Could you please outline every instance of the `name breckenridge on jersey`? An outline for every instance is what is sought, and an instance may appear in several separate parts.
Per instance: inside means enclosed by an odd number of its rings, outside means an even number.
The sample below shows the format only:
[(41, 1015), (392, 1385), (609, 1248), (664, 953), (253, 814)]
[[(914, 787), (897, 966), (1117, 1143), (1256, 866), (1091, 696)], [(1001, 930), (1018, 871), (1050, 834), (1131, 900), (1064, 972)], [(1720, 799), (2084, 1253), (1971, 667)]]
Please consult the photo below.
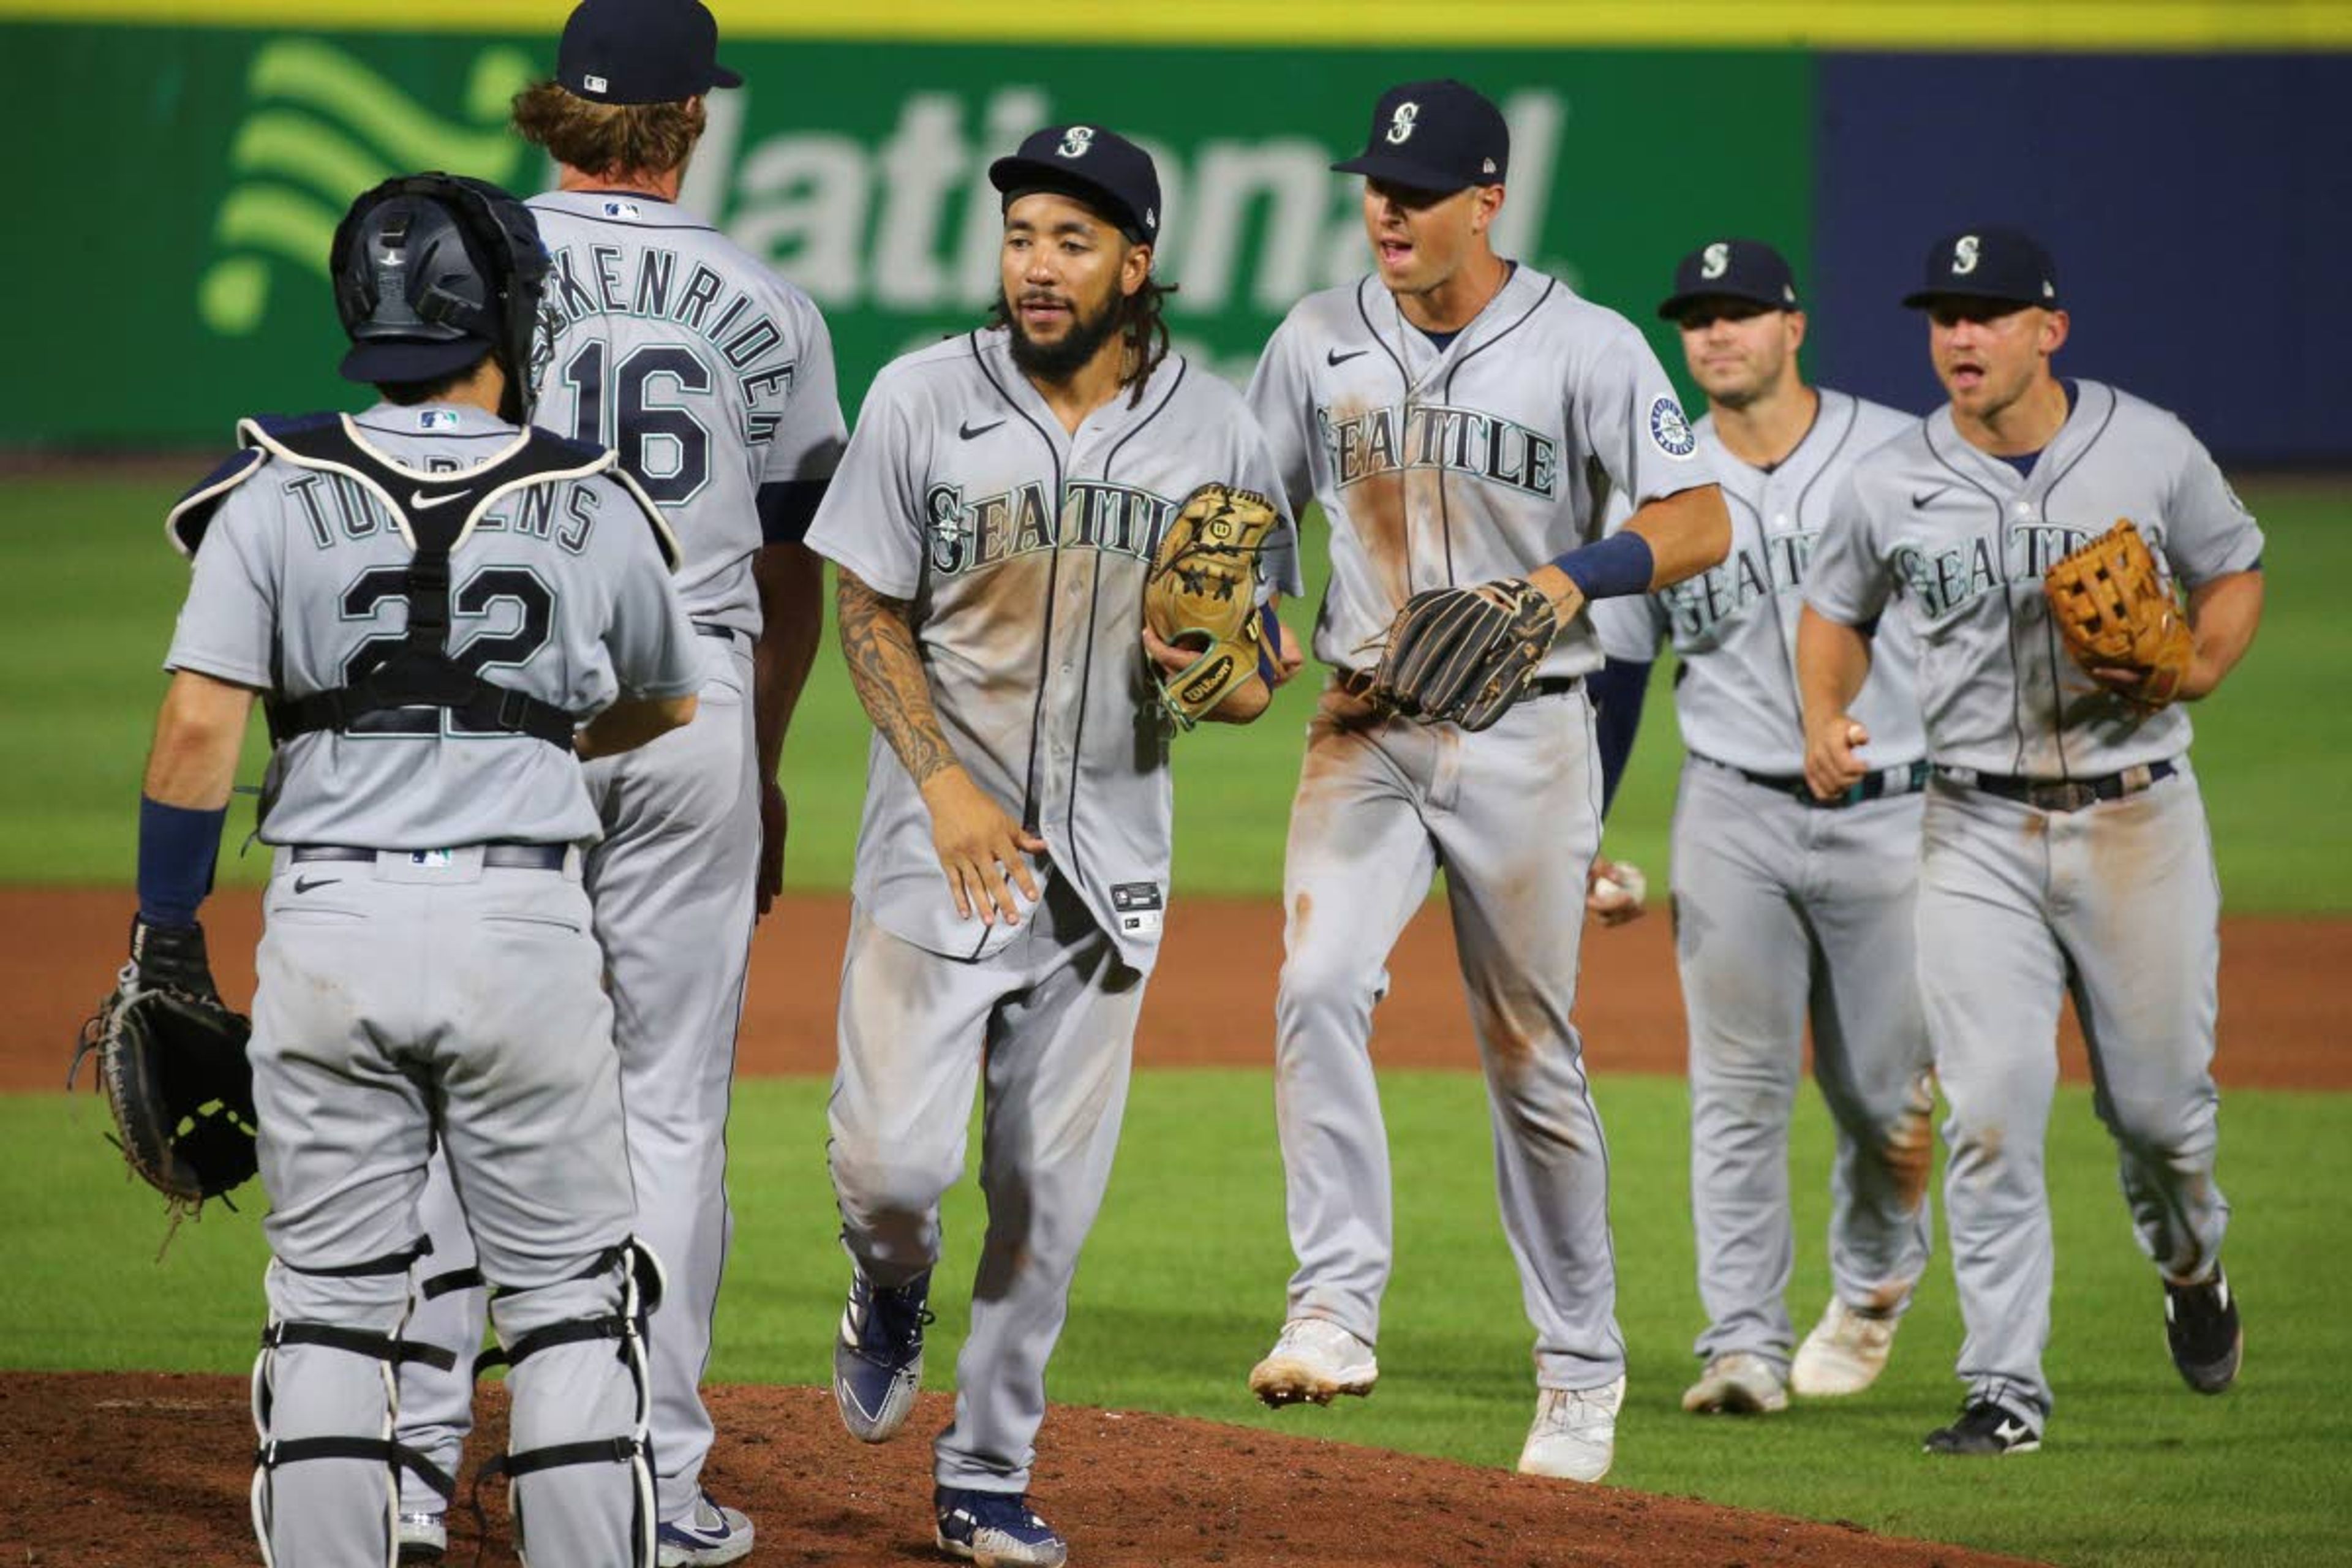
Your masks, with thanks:
[(1743, 544), (1720, 564), (1659, 591), (1656, 597), (1671, 620), (1671, 635), (1678, 640), (1695, 638), (1771, 595), (1800, 591), (1819, 529), (1771, 534), (1761, 541), (1761, 549)]
[[(1928, 552), (1910, 544), (1898, 545), (1891, 554), (1894, 566), (1909, 591), (1916, 595), (1929, 617), (1939, 618), (2012, 583), (2039, 582), (2055, 562), (2084, 545), (2104, 530), (2038, 521), (2011, 523), (2006, 533), (2011, 545), (2004, 549), (1996, 534), (1979, 534), (1948, 549)], [(2153, 552), (2163, 562), (2161, 529), (2151, 529)]]
[[(682, 287), (677, 284), (678, 255), (672, 249), (649, 245), (637, 254), (634, 277), (623, 276), (624, 249), (614, 245), (587, 246), (585, 262), (576, 247), (556, 248), (546, 301), (567, 328), (593, 316), (610, 315), (671, 321), (709, 341), (739, 374), (744, 400), (751, 403), (778, 390), (790, 395), (797, 362), (759, 363), (764, 354), (789, 341), (783, 329), (740, 289), (730, 290), (724, 278), (707, 264), (694, 261)], [(772, 432), (773, 416), (755, 439)], [(723, 293), (730, 295), (723, 308), (715, 310)], [(583, 281), (583, 266), (593, 277)]]
[(1439, 468), (1464, 473), (1546, 499), (1557, 495), (1559, 442), (1537, 431), (1478, 410), (1432, 404), (1413, 404), (1402, 409), (1383, 405), (1336, 422), (1325, 407), (1316, 411), (1333, 475), (1342, 489), (1363, 479), (1395, 470)]
[(1055, 545), (1097, 548), (1149, 561), (1154, 556), (1160, 535), (1177, 508), (1174, 501), (1142, 489), (1094, 480), (1074, 479), (1067, 484), (1058, 527), (1047, 484), (1034, 480), (1001, 494), (967, 500), (960, 485), (935, 483), (925, 495), (930, 570), (950, 576)]

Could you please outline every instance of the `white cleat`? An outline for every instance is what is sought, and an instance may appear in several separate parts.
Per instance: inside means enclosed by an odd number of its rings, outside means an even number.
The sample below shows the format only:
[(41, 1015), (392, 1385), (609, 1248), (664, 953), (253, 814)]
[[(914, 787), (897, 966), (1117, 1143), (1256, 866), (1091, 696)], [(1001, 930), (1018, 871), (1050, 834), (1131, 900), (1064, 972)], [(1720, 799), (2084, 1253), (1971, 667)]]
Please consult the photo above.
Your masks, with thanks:
[(1378, 1367), (1372, 1345), (1336, 1324), (1322, 1319), (1302, 1318), (1287, 1321), (1270, 1352), (1250, 1372), (1249, 1387), (1264, 1404), (1276, 1408), (1304, 1401), (1328, 1405), (1338, 1394), (1366, 1396), (1378, 1380)]
[(1622, 1375), (1608, 1385), (1580, 1390), (1539, 1388), (1535, 1417), (1517, 1468), (1520, 1473), (1585, 1482), (1597, 1482), (1605, 1477), (1612, 1464), (1616, 1420), (1627, 1385)]
[(1684, 1393), (1681, 1403), (1685, 1412), (1702, 1414), (1759, 1415), (1781, 1412), (1789, 1405), (1788, 1391), (1775, 1367), (1762, 1356), (1751, 1352), (1729, 1352), (1710, 1360), (1700, 1380)]
[(1800, 1397), (1835, 1397), (1857, 1394), (1870, 1387), (1885, 1368), (1900, 1319), (1895, 1314), (1872, 1315), (1855, 1310), (1833, 1296), (1820, 1322), (1801, 1343), (1792, 1362), (1789, 1388)]

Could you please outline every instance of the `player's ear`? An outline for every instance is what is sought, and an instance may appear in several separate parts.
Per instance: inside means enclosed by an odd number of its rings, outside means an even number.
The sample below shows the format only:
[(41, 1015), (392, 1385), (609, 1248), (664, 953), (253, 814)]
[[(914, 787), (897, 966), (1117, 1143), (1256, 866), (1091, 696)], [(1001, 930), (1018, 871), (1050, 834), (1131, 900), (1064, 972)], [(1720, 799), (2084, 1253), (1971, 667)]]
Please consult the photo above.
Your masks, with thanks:
[(2063, 310), (2044, 310), (2040, 337), (2040, 352), (2045, 356), (2053, 355), (2063, 347), (2069, 334), (2070, 320), (2067, 312)]
[(1505, 197), (1505, 187), (1499, 184), (1476, 187), (1476, 196), (1474, 204), (1472, 226), (1474, 234), (1485, 232), (1493, 223), (1502, 208)]
[(1129, 245), (1121, 261), (1119, 285), (1122, 295), (1131, 297), (1140, 290), (1149, 278), (1153, 251), (1150, 244)]
[(1790, 310), (1783, 312), (1787, 353), (1794, 354), (1801, 349), (1807, 334), (1808, 318), (1801, 310)]

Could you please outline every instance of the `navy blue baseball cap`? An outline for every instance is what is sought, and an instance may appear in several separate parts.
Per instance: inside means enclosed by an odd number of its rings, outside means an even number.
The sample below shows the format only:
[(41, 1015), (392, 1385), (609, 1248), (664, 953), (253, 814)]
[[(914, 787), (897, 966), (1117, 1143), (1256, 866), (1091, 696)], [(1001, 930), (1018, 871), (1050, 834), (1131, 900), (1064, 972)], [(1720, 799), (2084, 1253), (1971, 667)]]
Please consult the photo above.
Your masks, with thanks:
[(1043, 128), (1024, 140), (1015, 153), (995, 160), (989, 168), (990, 182), (1003, 195), (1005, 207), (1021, 195), (1049, 191), (1076, 197), (1118, 226), (1135, 244), (1155, 244), (1160, 223), (1160, 188), (1152, 158), (1134, 142), (1098, 126), (1075, 124)]
[(1924, 285), (1901, 301), (1906, 308), (1927, 308), (1941, 298), (1972, 299), (2056, 309), (2060, 304), (2055, 266), (2045, 248), (2030, 235), (2012, 227), (1988, 225), (1939, 237), (1927, 253)]
[(1474, 89), (1454, 79), (1407, 82), (1383, 92), (1374, 110), (1365, 152), (1331, 168), (1416, 189), (1446, 193), (1503, 183), (1507, 173), (1509, 144), (1507, 124), (1494, 103)]
[(615, 105), (680, 102), (718, 88), (738, 88), (742, 78), (716, 63), (717, 25), (711, 12), (698, 0), (582, 0), (566, 23), (558, 49), (557, 82), (565, 89), (590, 101)]
[(1660, 318), (1679, 321), (1696, 300), (1719, 298), (1748, 301), (1773, 310), (1793, 310), (1801, 308), (1792, 272), (1784, 258), (1769, 245), (1754, 239), (1732, 238), (1712, 241), (1682, 258), (1676, 267), (1673, 292), (1657, 309)]

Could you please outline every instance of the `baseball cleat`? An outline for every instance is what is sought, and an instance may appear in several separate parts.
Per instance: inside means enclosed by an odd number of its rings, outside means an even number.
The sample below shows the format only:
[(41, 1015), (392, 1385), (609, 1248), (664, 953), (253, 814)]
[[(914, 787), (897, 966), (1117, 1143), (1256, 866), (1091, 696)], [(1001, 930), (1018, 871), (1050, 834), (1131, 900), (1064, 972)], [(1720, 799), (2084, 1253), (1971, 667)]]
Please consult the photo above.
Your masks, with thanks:
[(982, 1568), (1058, 1568), (1067, 1561), (1067, 1544), (1054, 1528), (1028, 1508), (1025, 1495), (940, 1486), (935, 1489), (935, 1544), (949, 1555), (976, 1563)]
[(855, 1436), (868, 1443), (885, 1442), (902, 1427), (914, 1407), (922, 1375), (924, 1328), (934, 1320), (927, 1307), (928, 1272), (904, 1286), (889, 1289), (872, 1286), (859, 1273), (853, 1278), (834, 1352), (834, 1389), (844, 1426)]
[(1871, 1314), (1852, 1308), (1833, 1296), (1820, 1321), (1801, 1343), (1792, 1362), (1789, 1380), (1790, 1390), (1802, 1398), (1836, 1397), (1860, 1393), (1871, 1386), (1885, 1368), (1900, 1319), (1895, 1314)]
[(1734, 1352), (1717, 1356), (1708, 1363), (1700, 1380), (1684, 1393), (1681, 1403), (1685, 1412), (1702, 1414), (1758, 1415), (1784, 1411), (1789, 1405), (1788, 1391), (1777, 1369), (1761, 1355), (1749, 1352)]
[(1967, 1405), (1957, 1421), (1927, 1436), (1922, 1451), (1932, 1454), (1991, 1456), (2038, 1451), (2042, 1434), (2035, 1426), (1994, 1403), (1987, 1401)]
[(1250, 1389), (1264, 1404), (1276, 1408), (1305, 1401), (1326, 1405), (1339, 1394), (1367, 1396), (1380, 1375), (1372, 1345), (1337, 1324), (1322, 1319), (1300, 1318), (1286, 1321), (1269, 1354), (1254, 1367), (1249, 1377)]
[(444, 1515), (438, 1512), (404, 1511), (397, 1516), (395, 1534), (398, 1563), (403, 1564), (440, 1563), (446, 1553), (447, 1537)]
[(694, 1507), (683, 1520), (661, 1523), (657, 1532), (657, 1568), (709, 1568), (739, 1561), (752, 1551), (755, 1532), (751, 1520), (739, 1510), (716, 1504), (706, 1493), (698, 1493)]
[(2219, 1394), (2231, 1386), (2239, 1372), (2242, 1351), (2242, 1331), (2237, 1300), (2218, 1263), (2208, 1281), (2188, 1285), (2166, 1284), (2166, 1331), (2170, 1354), (2184, 1381), (2200, 1394)]
[(1585, 1482), (1597, 1482), (1605, 1477), (1612, 1463), (1616, 1419), (1627, 1385), (1622, 1375), (1611, 1384), (1584, 1390), (1539, 1388), (1536, 1415), (1517, 1467), (1520, 1473)]

